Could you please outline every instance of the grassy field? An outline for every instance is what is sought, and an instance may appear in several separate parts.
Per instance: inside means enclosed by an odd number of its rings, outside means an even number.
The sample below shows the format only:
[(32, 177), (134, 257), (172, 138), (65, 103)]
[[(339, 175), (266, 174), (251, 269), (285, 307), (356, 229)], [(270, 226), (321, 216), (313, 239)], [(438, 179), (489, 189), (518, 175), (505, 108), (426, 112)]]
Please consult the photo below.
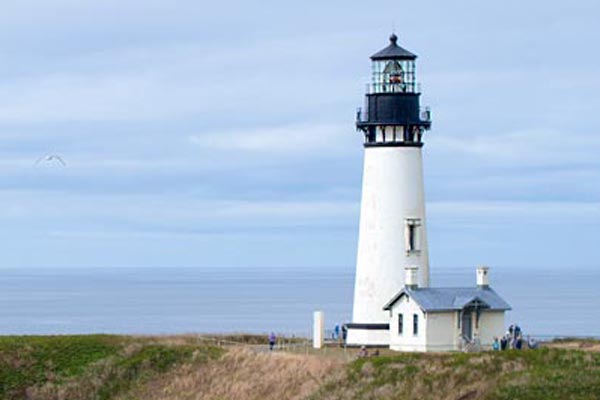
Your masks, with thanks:
[(189, 338), (138, 338), (103, 335), (91, 335), (87, 336), (50, 336), (0, 337), (0, 399), (111, 399), (136, 387), (144, 384), (173, 368), (182, 364), (197, 365), (222, 356), (223, 350)]
[(46, 336), (0, 337), (0, 399), (58, 400), (101, 399), (129, 400), (222, 399), (313, 399), (449, 399), (458, 400), (481, 399), (497, 400), (520, 399), (600, 399), (600, 341), (563, 341), (550, 344), (539, 350), (473, 353), (435, 354), (399, 354), (386, 352), (375, 358), (355, 359), (355, 351), (332, 348), (317, 352), (300, 349), (270, 353), (264, 350), (264, 337), (245, 335), (210, 337), (186, 336), (160, 337), (137, 337), (102, 335), (83, 336)]
[(547, 400), (582, 399), (600, 399), (600, 353), (571, 349), (546, 348), (533, 351), (517, 351), (474, 353), (436, 354), (404, 354), (352, 361), (343, 377), (324, 385), (310, 399), (455, 399), (459, 400), (476, 399), (513, 400), (542, 399)]

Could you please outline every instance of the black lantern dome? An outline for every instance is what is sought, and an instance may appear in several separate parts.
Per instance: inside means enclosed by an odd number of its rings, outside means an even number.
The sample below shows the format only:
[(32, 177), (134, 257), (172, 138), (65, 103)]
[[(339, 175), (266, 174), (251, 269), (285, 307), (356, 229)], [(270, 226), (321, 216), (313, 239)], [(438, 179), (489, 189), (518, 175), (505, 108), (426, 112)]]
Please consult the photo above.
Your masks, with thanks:
[(371, 56), (371, 60), (393, 59), (400, 60), (414, 60), (418, 57), (416, 55), (401, 47), (397, 44), (398, 38), (395, 34), (392, 34), (389, 39), (390, 39), (390, 45), (378, 52)]
[(393, 33), (390, 37), (390, 44), (385, 48), (371, 56), (372, 64), (372, 81), (368, 86), (365, 109), (357, 112), (357, 128), (365, 134), (365, 146), (403, 146), (422, 147), (422, 134), (431, 127), (431, 122), (429, 109), (420, 110), (420, 88), (416, 81), (416, 74), (415, 61), (417, 56), (397, 44), (398, 38)]

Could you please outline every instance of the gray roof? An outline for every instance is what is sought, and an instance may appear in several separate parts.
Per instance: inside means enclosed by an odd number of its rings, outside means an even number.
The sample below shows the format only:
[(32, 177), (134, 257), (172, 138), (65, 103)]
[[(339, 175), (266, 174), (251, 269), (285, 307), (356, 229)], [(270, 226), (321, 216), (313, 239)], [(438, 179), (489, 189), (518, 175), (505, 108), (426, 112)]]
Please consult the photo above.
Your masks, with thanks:
[(389, 310), (402, 296), (407, 295), (413, 299), (425, 312), (446, 311), (460, 310), (477, 302), (486, 309), (491, 310), (505, 311), (511, 309), (510, 305), (505, 301), (492, 289), (488, 287), (484, 288), (480, 287), (465, 287), (463, 288), (404, 288), (397, 294), (384, 306), (384, 310)]
[(371, 60), (393, 59), (397, 60), (400, 59), (409, 60), (413, 60), (417, 58), (416, 55), (401, 47), (397, 45), (397, 37), (394, 33), (390, 37), (390, 45), (378, 52), (371, 56)]

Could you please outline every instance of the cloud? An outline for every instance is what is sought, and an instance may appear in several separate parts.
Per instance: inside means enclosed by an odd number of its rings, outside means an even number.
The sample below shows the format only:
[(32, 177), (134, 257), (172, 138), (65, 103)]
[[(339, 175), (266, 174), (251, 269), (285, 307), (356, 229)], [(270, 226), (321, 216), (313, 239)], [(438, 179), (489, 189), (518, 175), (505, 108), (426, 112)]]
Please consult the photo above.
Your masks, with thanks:
[(314, 151), (325, 154), (337, 154), (341, 152), (348, 152), (357, 145), (357, 140), (352, 140), (352, 135), (357, 135), (351, 124), (344, 125), (322, 124), (313, 124), (291, 125), (261, 128), (261, 127), (243, 130), (215, 132), (208, 132), (201, 135), (193, 135), (189, 138), (192, 143), (204, 149), (213, 150), (242, 150), (252, 152), (268, 153), (273, 155), (300, 154), (310, 157), (309, 151)]
[(238, 229), (257, 228), (267, 229), (276, 227), (327, 226), (349, 225), (355, 220), (354, 216), (358, 211), (358, 206), (355, 202), (320, 200), (290, 201), (206, 199), (201, 197), (174, 195), (76, 195), (62, 192), (42, 191), (3, 191), (0, 201), (0, 221), (18, 226), (20, 231), (83, 229), (96, 229), (110, 231), (170, 230), (172, 231), (221, 230), (225, 229), (234, 232)]
[(431, 137), (428, 144), (434, 156), (461, 158), (465, 157), (480, 165), (490, 165), (501, 166), (510, 168), (567, 165), (600, 165), (600, 160), (597, 155), (600, 151), (600, 135), (571, 132), (563, 132), (539, 129), (508, 132), (498, 134), (459, 136), (454, 135), (450, 136), (439, 135)]
[[(183, 237), (214, 232), (227, 247), (214, 247), (226, 251), (239, 239), (235, 232), (253, 232), (243, 238), (278, 236), (292, 248), (310, 246), (314, 231), (334, 238), (343, 230), (350, 239), (331, 258), (354, 255), (362, 161), (361, 137), (353, 128), (354, 109), (363, 102), (364, 84), (370, 79), (369, 55), (386, 45), (390, 28), (377, 13), (365, 13), (363, 5), (338, 1), (293, 3), (268, 1), (258, 8), (249, 2), (229, 1), (220, 3), (147, 1), (25, 0), (7, 2), (0, 15), (0, 172), (0, 220), (15, 243), (25, 250), (36, 233), (48, 258), (65, 261), (61, 251), (44, 242), (48, 232), (71, 234), (62, 249), (77, 241), (83, 261), (114, 251), (115, 260), (143, 252), (145, 241), (140, 239), (135, 250), (128, 250), (127, 234), (161, 236), (152, 243), (155, 254), (166, 252)], [(516, 0), (474, 8), (469, 4), (399, 3), (385, 0), (379, 7), (400, 15), (400, 43), (419, 54), (418, 75), (424, 84), (423, 103), (433, 105), (435, 124), (425, 147), (426, 186), (432, 226), (454, 231), (458, 223), (468, 233), (468, 224), (541, 223), (596, 222), (600, 175), (598, 131), (598, 54), (589, 50), (600, 38), (596, 25), (597, 1), (549, 8), (539, 0), (525, 4)], [(67, 168), (34, 164), (41, 155), (58, 152), (68, 163)], [(101, 245), (82, 233), (120, 237)], [(182, 252), (191, 260), (198, 250), (193, 238)], [(591, 246), (581, 258), (597, 259)], [(415, 15), (428, 15), (427, 30)], [(260, 249), (273, 247), (268, 237)], [(310, 232), (298, 241), (298, 231)], [(225, 256), (214, 250), (213, 260)], [(323, 259), (325, 250), (313, 258)]]
[(427, 204), (429, 218), (433, 220), (461, 219), (465, 221), (476, 221), (480, 223), (492, 223), (500, 221), (545, 221), (552, 223), (571, 221), (587, 222), (593, 224), (600, 223), (600, 202), (521, 201), (460, 201), (458, 202), (433, 202)]
[[(0, 198), (0, 223), (18, 226), (20, 231), (76, 230), (129, 231), (152, 231), (194, 232), (200, 230), (234, 232), (251, 228), (268, 230), (276, 227), (290, 229), (305, 227), (333, 229), (342, 226), (351, 230), (355, 228), (359, 217), (359, 200), (305, 199), (299, 200), (289, 199), (283, 200), (205, 198), (198, 196), (173, 193), (160, 195), (150, 194), (124, 195), (78, 194), (50, 191), (22, 191), (2, 191)], [(600, 202), (551, 201), (435, 201), (427, 203), (428, 219), (438, 226), (452, 226), (457, 220), (462, 223), (493, 224), (520, 221), (555, 224), (575, 221), (579, 223), (600, 224)]]
[(3, 94), (0, 98), (0, 117), (4, 123), (86, 121), (90, 122), (113, 121), (125, 121), (164, 118), (168, 116), (173, 117), (192, 112), (198, 112), (199, 106), (191, 100), (198, 97), (191, 88), (169, 84), (150, 73), (129, 75), (112, 72), (101, 76), (90, 76), (74, 74), (45, 76), (38, 78), (19, 81), (9, 84), (0, 85)]
[[(322, 45), (314, 47), (315, 35), (290, 35), (240, 43), (233, 52), (230, 46), (215, 46), (206, 41), (196, 42), (187, 40), (135, 43), (122, 47), (115, 46), (101, 49), (80, 49), (38, 60), (30, 54), (7, 56), (7, 60), (18, 59), (4, 69), (5, 75), (16, 74), (10, 81), (0, 81), (0, 121), (14, 123), (87, 121), (92, 122), (115, 122), (142, 121), (199, 117), (206, 123), (226, 119), (279, 118), (283, 115), (294, 116), (312, 109), (314, 117), (321, 117), (329, 105), (343, 98), (350, 100), (356, 88), (351, 74), (359, 65), (346, 69), (339, 69), (339, 63), (350, 60), (342, 45), (346, 42), (360, 37), (356, 32), (330, 33), (317, 37)], [(277, 54), (277, 62), (272, 62), (273, 54)], [(352, 105), (347, 114), (352, 115)], [(324, 88), (316, 92), (314, 88)]]

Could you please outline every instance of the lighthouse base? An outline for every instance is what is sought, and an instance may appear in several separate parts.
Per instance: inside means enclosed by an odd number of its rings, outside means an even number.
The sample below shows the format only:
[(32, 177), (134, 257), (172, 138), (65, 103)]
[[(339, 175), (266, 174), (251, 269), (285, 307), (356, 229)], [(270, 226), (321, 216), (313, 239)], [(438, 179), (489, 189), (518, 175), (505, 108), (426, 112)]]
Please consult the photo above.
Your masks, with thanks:
[(390, 339), (389, 324), (385, 323), (350, 323), (346, 325), (347, 329), (346, 345), (349, 346), (385, 347), (389, 347)]

